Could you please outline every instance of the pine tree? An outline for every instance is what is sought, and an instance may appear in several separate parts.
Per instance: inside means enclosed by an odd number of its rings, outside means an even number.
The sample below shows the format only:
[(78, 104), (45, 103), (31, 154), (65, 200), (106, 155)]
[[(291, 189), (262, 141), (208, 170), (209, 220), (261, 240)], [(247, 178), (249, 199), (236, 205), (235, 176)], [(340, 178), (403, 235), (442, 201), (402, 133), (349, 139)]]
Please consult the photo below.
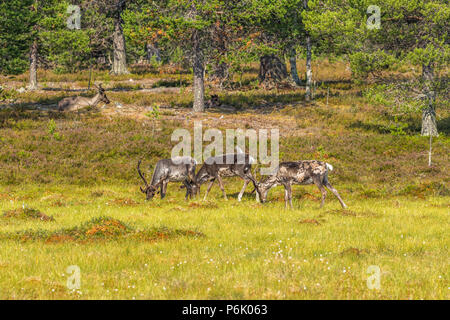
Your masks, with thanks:
[(36, 16), (31, 9), (34, 1), (32, 0), (0, 0), (0, 7), (0, 73), (5, 74), (19, 74), (25, 71), (29, 65), (28, 61), (30, 49), (34, 36), (33, 27), (36, 22)]
[[(415, 79), (422, 93), (424, 100), (422, 118), (422, 135), (437, 135), (436, 114), (435, 108), (436, 102), (436, 96), (441, 85), (440, 71), (447, 66), (450, 61), (450, 47), (448, 41), (448, 21), (450, 21), (450, 8), (446, 1), (432, 0), (421, 1), (401, 0), (380, 0), (376, 1), (366, 0), (357, 1), (349, 0), (309, 0), (311, 10), (304, 15), (307, 29), (318, 38), (322, 39), (322, 44), (335, 54), (348, 54), (352, 63), (352, 69), (354, 75), (367, 74), (389, 68), (394, 61), (407, 61), (421, 67), (422, 72), (421, 76)], [(373, 24), (374, 16), (379, 9), (379, 27)], [(415, 92), (407, 92), (411, 95)]]

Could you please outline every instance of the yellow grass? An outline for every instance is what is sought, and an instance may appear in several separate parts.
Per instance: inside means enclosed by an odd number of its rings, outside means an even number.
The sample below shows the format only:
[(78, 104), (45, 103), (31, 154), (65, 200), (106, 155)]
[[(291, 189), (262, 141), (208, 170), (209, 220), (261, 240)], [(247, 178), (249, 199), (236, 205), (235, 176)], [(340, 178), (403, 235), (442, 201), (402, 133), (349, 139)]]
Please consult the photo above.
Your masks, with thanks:
[[(69, 241), (64, 243), (2, 241), (0, 253), (0, 299), (300, 299), (449, 299), (448, 238), (450, 197), (430, 197), (424, 200), (417, 200), (400, 197), (381, 199), (360, 199), (347, 192), (340, 192), (349, 205), (349, 211), (341, 211), (338, 201), (330, 195), (324, 209), (319, 209), (319, 196), (312, 186), (294, 188), (294, 196), (303, 188), (314, 195), (294, 200), (295, 211), (284, 210), (281, 189), (271, 190), (269, 204), (260, 206), (249, 194), (241, 203), (237, 202), (235, 192), (240, 188), (241, 181), (230, 179), (227, 184), (231, 199), (224, 202), (216, 185), (208, 202), (184, 202), (177, 185), (171, 185), (167, 199), (145, 202), (135, 187), (104, 186), (88, 187), (61, 186), (57, 187), (30, 186), (25, 190), (11, 187), (7, 189), (8, 198), (3, 197), (0, 203), (0, 210), (8, 210), (23, 205), (36, 207), (55, 218), (55, 222), (0, 220), (0, 233), (17, 231), (31, 228), (49, 230), (72, 227), (100, 215), (107, 215), (140, 229), (157, 226), (196, 230), (204, 233), (205, 237), (155, 241), (107, 240), (80, 244)], [(81, 268), (81, 289), (69, 290), (66, 286), (68, 275), (66, 270), (72, 264)], [(367, 268), (372, 265), (379, 266), (381, 273), (381, 289), (369, 289), (367, 285)], [(115, 199), (133, 199), (130, 205)], [(26, 193), (27, 201), (21, 200)]]

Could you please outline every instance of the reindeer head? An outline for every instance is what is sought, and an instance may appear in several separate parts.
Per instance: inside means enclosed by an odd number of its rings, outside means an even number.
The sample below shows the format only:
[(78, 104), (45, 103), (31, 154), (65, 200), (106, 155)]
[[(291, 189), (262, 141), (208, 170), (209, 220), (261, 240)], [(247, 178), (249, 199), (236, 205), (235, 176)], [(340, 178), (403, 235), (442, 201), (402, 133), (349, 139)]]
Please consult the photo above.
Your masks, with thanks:
[(180, 189), (187, 188), (188, 193), (190, 198), (192, 199), (198, 195), (200, 194), (200, 185), (195, 182), (191, 180), (187, 182), (187, 185), (184, 185), (184, 184), (180, 186)]
[(200, 184), (197, 183), (193, 181), (189, 183), (190, 187), (190, 191), (191, 197), (196, 197), (194, 196), (200, 195)]
[(109, 104), (110, 102), (110, 101), (106, 95), (105, 90), (100, 83), (97, 87), (97, 85), (94, 86), (97, 88), (99, 96), (99, 100), (100, 102), (104, 102), (105, 104)]
[(257, 187), (256, 192), (258, 192), (258, 195), (261, 203), (265, 203), (267, 200), (268, 190), (270, 189), (265, 189), (262, 187), (258, 189)]
[(141, 161), (140, 159), (138, 162), (137, 168), (139, 176), (141, 177), (145, 185), (145, 187), (140, 187), (141, 192), (145, 194), (146, 194), (146, 200), (152, 200), (156, 193), (157, 194), (158, 193), (158, 189), (157, 186), (148, 185), (148, 184), (143, 174), (140, 169), (140, 165)]
[(140, 187), (141, 192), (145, 193), (146, 195), (146, 200), (152, 200), (155, 195), (159, 193), (156, 187), (150, 186), (148, 186), (145, 188)]
[(253, 180), (253, 182), (254, 186), (259, 198), (259, 200), (261, 203), (265, 203), (267, 199), (268, 192), (270, 188), (270, 186), (266, 186), (263, 182), (258, 182)]

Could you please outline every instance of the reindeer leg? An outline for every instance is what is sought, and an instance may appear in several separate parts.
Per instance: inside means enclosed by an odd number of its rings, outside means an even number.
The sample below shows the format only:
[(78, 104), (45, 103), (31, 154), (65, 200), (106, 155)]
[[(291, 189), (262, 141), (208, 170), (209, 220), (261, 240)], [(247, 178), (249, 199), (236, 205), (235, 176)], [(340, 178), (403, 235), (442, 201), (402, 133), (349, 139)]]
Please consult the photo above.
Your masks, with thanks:
[(321, 204), (321, 209), (324, 205), (325, 199), (327, 195), (327, 192), (324, 186), (323, 182), (318, 179), (314, 179), (314, 182), (315, 184), (319, 189), (322, 195)]
[(285, 189), (284, 188), (285, 194), (285, 209), (287, 209), (288, 196), (288, 192), (287, 185), (283, 184), (285, 185), (283, 185)]
[(189, 196), (190, 194), (192, 199), (192, 195), (190, 193), (190, 187), (186, 180), (184, 180), (183, 183), (186, 189), (185, 201), (187, 201)]
[(203, 201), (206, 201), (207, 196), (215, 180), (215, 178), (211, 180), (210, 184), (209, 184), (204, 197)]
[(240, 202), (244, 193), (245, 190), (247, 186), (250, 181), (251, 180), (245, 179), (244, 178), (244, 183), (243, 187), (238, 196), (238, 201)]
[[(287, 193), (287, 197), (289, 201), (290, 207), (292, 209), (293, 209), (292, 198), (292, 188), (290, 182), (289, 185), (288, 183), (286, 187)], [(287, 207), (287, 201), (285, 201), (285, 207)]]
[(223, 184), (221, 179), (219, 175), (217, 175), (217, 177), (220, 189), (222, 190), (223, 195), (226, 201), (227, 199), (228, 201), (227, 197), (226, 192), (225, 192)]
[(293, 209), (292, 198), (292, 190), (290, 184), (289, 187), (289, 200), (291, 209)]
[(328, 181), (326, 181), (325, 185), (338, 199), (340, 203), (344, 210), (345, 209), (347, 208), (347, 205), (344, 203), (337, 190), (334, 188), (332, 186)]
[(161, 188), (161, 199), (163, 199), (165, 197), (167, 189), (168, 182), (164, 181), (163, 183), (162, 181)]
[(256, 188), (254, 185), (252, 192), (251, 190), (251, 194), (255, 193), (256, 195), (255, 200), (256, 198), (256, 202), (260, 203), (259, 194), (256, 190)]
[[(256, 201), (259, 202), (259, 195), (257, 191), (256, 194)], [(257, 188), (253, 188), (253, 190), (249, 193), (251, 194), (255, 193), (256, 189)]]
[[(251, 172), (251, 170), (249, 173), (243, 176), (241, 176), (244, 180), (248, 184), (250, 181), (255, 180)], [(256, 193), (256, 202), (260, 203), (259, 196), (258, 192), (256, 192), (256, 188), (254, 186), (253, 189), (250, 193), (251, 194)], [(243, 190), (246, 188), (246, 185), (244, 185)], [(243, 191), (242, 192), (243, 194)], [(241, 196), (242, 198), (242, 195)]]

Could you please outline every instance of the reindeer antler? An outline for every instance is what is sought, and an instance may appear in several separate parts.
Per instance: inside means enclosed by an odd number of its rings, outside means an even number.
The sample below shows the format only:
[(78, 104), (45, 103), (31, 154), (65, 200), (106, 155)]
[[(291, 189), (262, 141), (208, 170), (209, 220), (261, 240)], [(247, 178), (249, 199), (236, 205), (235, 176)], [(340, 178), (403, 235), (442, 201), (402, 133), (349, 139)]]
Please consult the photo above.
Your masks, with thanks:
[[(139, 175), (142, 179), (144, 182), (146, 188), (148, 188), (148, 184), (143, 174), (140, 169), (141, 160), (139, 160), (138, 163), (137, 168)], [(141, 191), (144, 192), (144, 191), (141, 186)]]
[(101, 83), (97, 84), (94, 83), (94, 87), (98, 89), (100, 91), (105, 91), (105, 89), (103, 88)]

